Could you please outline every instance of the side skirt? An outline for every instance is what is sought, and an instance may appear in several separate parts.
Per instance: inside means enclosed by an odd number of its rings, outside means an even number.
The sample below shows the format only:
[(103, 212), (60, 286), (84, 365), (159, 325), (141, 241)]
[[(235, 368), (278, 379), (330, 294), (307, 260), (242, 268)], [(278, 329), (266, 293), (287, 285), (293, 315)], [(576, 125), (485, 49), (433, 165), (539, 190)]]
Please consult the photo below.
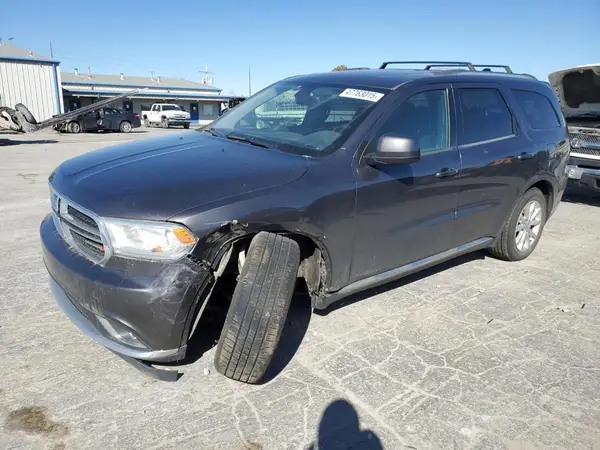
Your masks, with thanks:
[(447, 250), (443, 252), (397, 268), (356, 281), (335, 292), (329, 293), (314, 300), (313, 308), (318, 309), (324, 309), (333, 303), (356, 293), (379, 286), (422, 270), (436, 265), (464, 254), (479, 250), (488, 247), (493, 243), (494, 239), (490, 237), (483, 237), (455, 248)]

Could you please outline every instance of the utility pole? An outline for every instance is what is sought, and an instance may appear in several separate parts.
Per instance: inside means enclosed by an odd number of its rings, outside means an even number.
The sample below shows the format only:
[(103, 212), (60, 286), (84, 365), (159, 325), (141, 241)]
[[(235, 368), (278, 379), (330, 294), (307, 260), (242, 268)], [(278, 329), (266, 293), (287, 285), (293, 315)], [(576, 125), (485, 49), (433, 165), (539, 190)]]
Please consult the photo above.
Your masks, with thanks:
[(205, 69), (200, 71), (203, 75), (201, 79), (201, 82), (206, 85), (212, 86), (213, 82), (212, 73), (208, 68), (208, 64), (206, 62), (205, 65)]
[(251, 81), (251, 68), (249, 64), (248, 79), (248, 84), (249, 96), (253, 95), (252, 94)]

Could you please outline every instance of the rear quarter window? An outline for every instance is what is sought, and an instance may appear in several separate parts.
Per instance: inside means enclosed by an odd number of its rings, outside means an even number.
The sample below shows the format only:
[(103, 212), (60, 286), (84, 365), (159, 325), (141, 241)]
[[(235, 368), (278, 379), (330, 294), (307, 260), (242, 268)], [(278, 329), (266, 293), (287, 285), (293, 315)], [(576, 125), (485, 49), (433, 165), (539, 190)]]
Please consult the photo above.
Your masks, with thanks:
[(521, 90), (512, 90), (513, 95), (526, 116), (527, 120), (532, 128), (538, 130), (548, 129), (560, 127), (560, 120), (554, 108), (548, 98), (541, 94), (536, 92)]

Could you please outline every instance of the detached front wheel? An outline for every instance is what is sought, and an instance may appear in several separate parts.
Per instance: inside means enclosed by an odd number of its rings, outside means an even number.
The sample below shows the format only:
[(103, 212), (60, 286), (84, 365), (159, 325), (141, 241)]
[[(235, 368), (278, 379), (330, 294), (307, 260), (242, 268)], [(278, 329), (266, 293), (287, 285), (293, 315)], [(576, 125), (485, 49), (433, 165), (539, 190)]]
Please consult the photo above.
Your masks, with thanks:
[(215, 357), (215, 366), (217, 371), (229, 378), (248, 383), (258, 383), (264, 376), (276, 350), (284, 325), (294, 291), (300, 259), (300, 250), (296, 241), (277, 234), (262, 232), (254, 237), (249, 247), (218, 344)]

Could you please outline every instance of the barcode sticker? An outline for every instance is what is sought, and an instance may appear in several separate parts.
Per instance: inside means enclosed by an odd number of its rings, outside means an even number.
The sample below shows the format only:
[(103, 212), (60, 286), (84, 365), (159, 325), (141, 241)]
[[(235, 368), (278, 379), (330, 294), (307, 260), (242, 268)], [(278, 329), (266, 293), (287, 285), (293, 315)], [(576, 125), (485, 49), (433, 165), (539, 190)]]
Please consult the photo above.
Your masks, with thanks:
[(376, 92), (357, 89), (347, 88), (338, 96), (342, 97), (365, 100), (372, 102), (376, 102), (380, 100), (384, 95), (384, 94)]

